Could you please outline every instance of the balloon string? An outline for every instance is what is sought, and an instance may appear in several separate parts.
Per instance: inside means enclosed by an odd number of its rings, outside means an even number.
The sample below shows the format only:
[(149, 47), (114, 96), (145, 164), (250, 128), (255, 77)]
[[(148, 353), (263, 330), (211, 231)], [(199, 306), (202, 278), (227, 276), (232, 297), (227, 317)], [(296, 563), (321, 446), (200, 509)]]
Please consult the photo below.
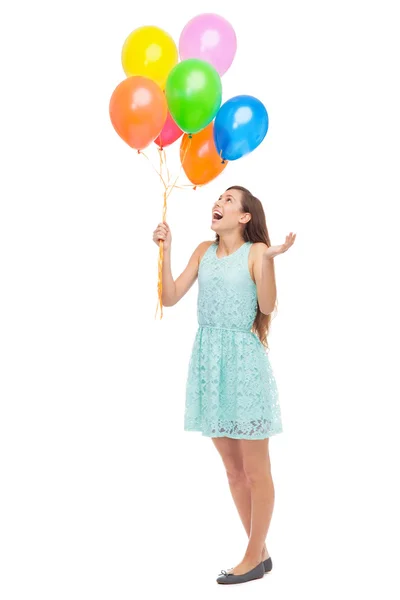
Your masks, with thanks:
[[(163, 316), (162, 293), (162, 275), (164, 252), (163, 240), (160, 240), (159, 248), (158, 267), (158, 280), (157, 285), (158, 297), (155, 315), (155, 319), (157, 317), (158, 307), (160, 307), (160, 321)], [(167, 204), (167, 193), (169, 185), (169, 175), (167, 181), (166, 185), (163, 171), (166, 166), (166, 157), (164, 149), (160, 149), (159, 152), (160, 168), (161, 178), (164, 184), (163, 198), (164, 202), (163, 207), (162, 222), (165, 222), (166, 218)]]
[[(161, 175), (163, 175), (163, 170), (166, 170), (168, 185), (165, 185), (165, 180), (163, 176), (161, 178), (164, 184), (164, 189), (163, 196), (164, 200), (162, 221), (165, 222), (167, 207), (167, 199), (172, 192), (177, 186), (177, 182), (180, 176), (186, 156), (191, 144), (191, 138), (185, 149), (178, 174), (173, 184), (170, 184), (170, 173), (167, 164), (166, 156), (164, 148), (159, 154), (160, 158), (160, 169)], [(156, 308), (155, 319), (157, 316), (159, 306), (160, 308), (160, 321), (163, 317), (162, 300), (162, 277), (163, 259), (164, 255), (163, 250), (163, 241), (160, 239), (158, 265), (158, 281), (157, 285), (158, 295), (158, 299)]]
[[(160, 150), (159, 155), (160, 161), (159, 172), (150, 159), (145, 153), (138, 149), (138, 154), (144, 156), (148, 161), (153, 169), (157, 174), (164, 188), (163, 195), (164, 202), (163, 206), (163, 210), (162, 221), (164, 222), (166, 217), (166, 213), (167, 205), (166, 201), (167, 197), (167, 193), (169, 185), (169, 180), (166, 184), (164, 176), (163, 167), (166, 162), (165, 152), (161, 151)], [(157, 286), (158, 292), (158, 300), (156, 310), (155, 319), (158, 311), (158, 304), (160, 304), (161, 313), (160, 318), (161, 320), (163, 316), (162, 303), (162, 274), (163, 254), (164, 256), (163, 247), (163, 240), (160, 240), (159, 245), (158, 270), (158, 282)]]
[[(162, 151), (163, 150), (159, 149), (159, 171), (162, 175), (163, 171), (163, 158)], [(169, 182), (167, 180), (167, 186)]]
[(164, 147), (163, 149), (159, 151), (162, 152), (166, 169), (167, 173), (167, 178), (168, 186), (170, 183), (170, 172), (167, 164), (166, 153)]
[[(163, 317), (162, 292), (162, 274), (164, 253), (163, 248), (163, 240), (160, 240), (159, 248), (158, 267), (158, 280), (157, 285), (158, 297), (155, 315), (155, 318), (157, 318), (158, 307), (160, 307), (160, 321)], [(162, 221), (164, 222), (166, 217), (167, 203), (167, 193), (166, 188), (163, 193), (163, 197), (164, 201)]]
[(169, 195), (176, 186), (178, 180), (182, 172), (184, 161), (185, 163), (186, 156), (189, 149), (191, 145), (192, 138), (190, 137), (189, 136), (184, 152), (183, 157), (181, 161), (181, 165), (178, 174), (167, 195), (167, 198)]
[(196, 190), (198, 187), (202, 187), (203, 184), (196, 185), (188, 184), (185, 184), (181, 185), (175, 185), (175, 189), (182, 189), (191, 188), (194, 190)]
[(161, 168), (159, 172), (157, 169), (149, 158), (143, 151), (139, 150), (138, 149), (138, 154), (142, 155), (143, 156), (148, 160), (152, 167), (155, 172), (156, 172), (165, 188), (167, 188), (167, 184), (166, 184), (161, 170)]

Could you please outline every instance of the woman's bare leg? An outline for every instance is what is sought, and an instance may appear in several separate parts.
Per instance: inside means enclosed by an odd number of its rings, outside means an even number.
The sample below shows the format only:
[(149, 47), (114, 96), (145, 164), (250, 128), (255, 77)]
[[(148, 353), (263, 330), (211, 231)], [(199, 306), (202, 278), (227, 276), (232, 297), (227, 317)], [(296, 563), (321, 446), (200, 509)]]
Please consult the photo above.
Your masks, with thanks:
[[(212, 438), (213, 442), (219, 453), (223, 462), (226, 472), (231, 493), (242, 523), (249, 538), (251, 533), (251, 516), (252, 508), (251, 489), (250, 482), (247, 477), (244, 469), (242, 451), (240, 442), (243, 440), (234, 439), (225, 437)], [(264, 542), (262, 550), (261, 560), (265, 560), (269, 556)]]
[(243, 469), (249, 483), (251, 498), (251, 521), (249, 541), (243, 560), (232, 570), (236, 574), (242, 574), (254, 568), (262, 559), (262, 551), (269, 527), (272, 515), (275, 495), (269, 455), (269, 437), (262, 440), (239, 440), (240, 444)]

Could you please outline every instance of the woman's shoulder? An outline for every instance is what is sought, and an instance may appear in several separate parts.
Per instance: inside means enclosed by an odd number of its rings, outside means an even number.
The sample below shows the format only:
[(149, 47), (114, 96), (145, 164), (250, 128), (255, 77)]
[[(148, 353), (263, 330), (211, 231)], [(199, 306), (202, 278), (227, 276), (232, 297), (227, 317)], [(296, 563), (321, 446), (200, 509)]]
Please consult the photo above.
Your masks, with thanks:
[(251, 256), (254, 257), (259, 256), (257, 255), (261, 254), (267, 250), (268, 248), (267, 244), (263, 242), (253, 242), (252, 241), (250, 251), (251, 249)]
[(215, 243), (215, 241), (211, 241), (207, 240), (202, 242), (198, 245), (198, 249), (201, 251), (206, 251), (209, 247)]
[(263, 242), (252, 242), (252, 246), (258, 251), (260, 250), (263, 251), (268, 248), (267, 244)]
[(200, 262), (207, 250), (216, 242), (207, 240), (202, 242), (198, 245), (197, 250), (199, 257), (199, 264)]
[(250, 245), (249, 260), (249, 264), (251, 272), (252, 273), (254, 273), (253, 269), (255, 264), (268, 247), (264, 242), (252, 242)]

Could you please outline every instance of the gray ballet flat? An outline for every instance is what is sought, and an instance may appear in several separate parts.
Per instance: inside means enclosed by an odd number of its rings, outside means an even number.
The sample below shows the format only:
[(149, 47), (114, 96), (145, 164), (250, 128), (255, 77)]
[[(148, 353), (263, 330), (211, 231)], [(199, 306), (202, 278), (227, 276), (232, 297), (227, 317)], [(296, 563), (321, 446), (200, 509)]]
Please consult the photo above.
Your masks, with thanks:
[(269, 558), (263, 561), (263, 562), (265, 573), (269, 573), (272, 569), (272, 560), (270, 556)]
[(260, 562), (256, 567), (246, 573), (240, 575), (236, 575), (232, 573), (228, 573), (224, 570), (221, 570), (221, 575), (215, 580), (220, 584), (234, 584), (246, 582), (253, 580), (263, 578), (265, 571), (263, 562)]

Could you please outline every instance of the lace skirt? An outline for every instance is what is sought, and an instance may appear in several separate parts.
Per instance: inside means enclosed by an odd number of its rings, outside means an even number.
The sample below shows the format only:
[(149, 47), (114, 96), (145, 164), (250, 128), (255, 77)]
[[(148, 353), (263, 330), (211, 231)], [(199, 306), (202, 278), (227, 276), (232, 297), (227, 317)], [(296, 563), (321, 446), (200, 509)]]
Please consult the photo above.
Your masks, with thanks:
[(204, 436), (215, 437), (227, 437), (239, 439), (262, 439), (283, 432), (277, 386), (266, 349), (254, 333), (247, 331), (200, 326), (196, 334), (188, 367), (184, 421), (184, 431), (200, 431)]

